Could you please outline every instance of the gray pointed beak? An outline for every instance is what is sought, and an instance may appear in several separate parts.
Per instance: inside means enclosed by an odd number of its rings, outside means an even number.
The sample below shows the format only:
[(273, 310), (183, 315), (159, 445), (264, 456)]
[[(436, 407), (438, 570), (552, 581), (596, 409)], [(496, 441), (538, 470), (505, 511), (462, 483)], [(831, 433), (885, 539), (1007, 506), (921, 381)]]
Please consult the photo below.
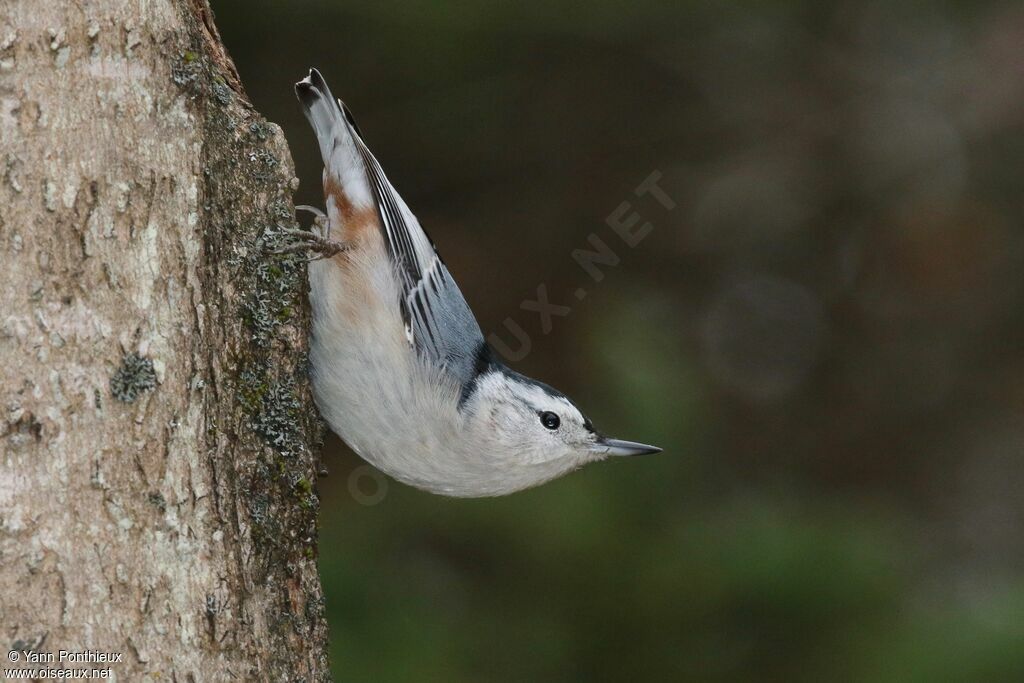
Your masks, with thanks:
[(590, 449), (595, 453), (612, 456), (632, 456), (650, 454), (661, 452), (661, 448), (640, 443), (604, 437), (601, 437), (598, 442)]

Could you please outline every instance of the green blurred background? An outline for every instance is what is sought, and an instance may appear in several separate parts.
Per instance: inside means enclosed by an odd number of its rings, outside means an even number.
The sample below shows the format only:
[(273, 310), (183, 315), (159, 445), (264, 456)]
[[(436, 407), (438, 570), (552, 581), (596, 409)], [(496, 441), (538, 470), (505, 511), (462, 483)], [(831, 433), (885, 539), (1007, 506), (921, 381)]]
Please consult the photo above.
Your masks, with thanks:
[[(598, 464), (538, 489), (495, 500), (449, 500), (373, 476), (332, 436), (326, 456), (320, 549), (336, 679), (348, 681), (1023, 681), (1024, 667), (1024, 8), (1018, 3), (931, 2), (500, 2), (213, 0), (218, 23), (256, 107), (285, 129), (303, 183), (296, 200), (321, 205), (315, 144), (290, 88), (314, 64), (355, 112), (371, 147), (438, 245), (485, 329), (513, 343), (502, 322), (509, 316), (529, 333), (533, 350), (514, 368), (565, 389), (607, 433), (663, 445), (661, 455)], [(615, 248), (622, 262), (596, 284), (571, 258), (593, 233)], [(626, 248), (604, 221), (625, 200), (655, 227), (636, 249)], [(544, 335), (537, 315), (519, 308), (544, 283), (551, 301), (573, 307)], [(632, 190), (654, 170), (677, 206), (671, 212)]]

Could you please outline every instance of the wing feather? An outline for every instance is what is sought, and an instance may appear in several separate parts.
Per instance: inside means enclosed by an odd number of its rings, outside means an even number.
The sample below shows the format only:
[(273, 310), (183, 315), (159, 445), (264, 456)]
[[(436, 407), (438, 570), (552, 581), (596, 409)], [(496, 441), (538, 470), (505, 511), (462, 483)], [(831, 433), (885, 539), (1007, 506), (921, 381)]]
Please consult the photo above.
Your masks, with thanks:
[(477, 358), (485, 345), (479, 326), (456, 283), (438, 254), (433, 243), (388, 179), (380, 165), (365, 143), (352, 114), (342, 102), (334, 98), (326, 82), (316, 69), (312, 69), (308, 77), (296, 84), (296, 92), (317, 135), (327, 172), (335, 177), (346, 192), (366, 192), (362, 180), (364, 176), (378, 214), (381, 232), (400, 287), (399, 306), (409, 342), (423, 357), (446, 371), (465, 387), (471, 383), (477, 374)]
[(472, 381), (476, 373), (476, 358), (484, 340), (478, 324), (463, 296), (431, 240), (388, 179), (382, 168), (359, 134), (350, 112), (344, 107), (345, 118), (351, 124), (357, 146), (362, 157), (379, 215), (382, 233), (401, 288), (400, 308), (410, 343), (424, 356), (447, 371), (463, 384)]

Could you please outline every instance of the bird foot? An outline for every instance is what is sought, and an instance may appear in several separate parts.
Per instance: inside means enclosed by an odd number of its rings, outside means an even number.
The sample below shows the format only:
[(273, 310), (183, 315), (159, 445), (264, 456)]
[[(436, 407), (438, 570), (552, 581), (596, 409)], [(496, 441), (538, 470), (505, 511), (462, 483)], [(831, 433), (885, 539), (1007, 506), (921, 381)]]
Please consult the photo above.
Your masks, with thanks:
[(298, 229), (282, 229), (281, 234), (291, 238), (291, 241), (271, 251), (276, 254), (286, 254), (308, 252), (312, 252), (316, 255), (306, 261), (309, 262), (332, 257), (349, 249), (349, 245), (329, 239), (314, 231)]
[(306, 261), (310, 262), (331, 257), (348, 250), (348, 245), (329, 239), (329, 223), (328, 216), (319, 208), (307, 205), (295, 205), (296, 211), (303, 211), (313, 214), (314, 218), (311, 230), (284, 228), (280, 226), (280, 234), (291, 240), (270, 252), (277, 254), (286, 254), (308, 252), (312, 252), (316, 255)]
[(325, 212), (315, 206), (307, 205), (296, 205), (295, 207), (296, 211), (302, 211), (310, 213), (314, 215), (314, 223), (318, 225), (326, 225), (327, 221), (327, 216)]

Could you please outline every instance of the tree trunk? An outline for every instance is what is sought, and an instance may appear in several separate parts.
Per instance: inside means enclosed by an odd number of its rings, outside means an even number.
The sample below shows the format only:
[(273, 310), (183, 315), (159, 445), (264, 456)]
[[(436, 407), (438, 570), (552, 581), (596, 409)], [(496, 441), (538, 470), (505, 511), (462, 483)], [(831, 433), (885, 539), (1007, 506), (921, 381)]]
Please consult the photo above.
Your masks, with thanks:
[(26, 661), (30, 651), (55, 653), (50, 669), (84, 665), (61, 663), (58, 652), (120, 653), (124, 661), (84, 666), (111, 669), (117, 680), (328, 680), (322, 593), (316, 569), (316, 483), (320, 429), (305, 373), (306, 281), (300, 258), (267, 255), (283, 227), (294, 226), (292, 161), (280, 130), (253, 111), (214, 27), (206, 0), (0, 0), (0, 550), (0, 658)]

